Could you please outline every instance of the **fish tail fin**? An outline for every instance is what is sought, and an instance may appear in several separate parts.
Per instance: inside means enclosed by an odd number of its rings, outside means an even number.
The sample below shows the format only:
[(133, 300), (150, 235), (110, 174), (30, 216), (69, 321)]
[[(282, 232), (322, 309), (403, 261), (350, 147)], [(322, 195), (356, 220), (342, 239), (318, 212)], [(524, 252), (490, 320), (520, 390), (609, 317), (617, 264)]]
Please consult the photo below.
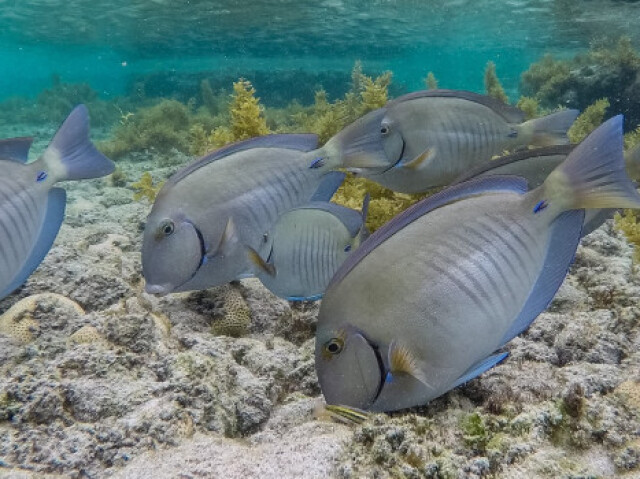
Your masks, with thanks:
[(56, 181), (67, 180), (76, 180), (101, 177), (112, 173), (115, 168), (114, 163), (97, 150), (89, 138), (89, 114), (85, 105), (77, 105), (58, 130), (53, 139), (43, 154), (42, 159)]
[(593, 132), (569, 154), (565, 161), (554, 170), (543, 184), (543, 196), (551, 202), (555, 202), (557, 209), (562, 210), (597, 208), (640, 208), (640, 197), (626, 171), (623, 153), (622, 115), (618, 115), (603, 124)]
[(626, 166), (627, 171), (630, 177), (631, 178), (637, 181), (640, 180), (640, 143), (626, 151), (624, 155)]
[(522, 124), (521, 128), (530, 134), (530, 141), (532, 145), (537, 146), (563, 145), (569, 143), (567, 132), (579, 114), (578, 110), (567, 109), (556, 112), (543, 117), (530, 120)]

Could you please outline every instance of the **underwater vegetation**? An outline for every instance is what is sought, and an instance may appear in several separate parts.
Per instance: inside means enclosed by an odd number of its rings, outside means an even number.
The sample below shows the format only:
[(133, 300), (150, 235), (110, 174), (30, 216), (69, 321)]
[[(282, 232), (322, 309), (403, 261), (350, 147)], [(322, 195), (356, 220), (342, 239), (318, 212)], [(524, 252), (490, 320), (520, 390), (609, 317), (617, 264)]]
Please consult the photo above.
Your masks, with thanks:
[(622, 37), (616, 44), (594, 46), (587, 52), (566, 60), (557, 59), (550, 55), (545, 56), (522, 74), (521, 91), (523, 95), (534, 98), (545, 108), (554, 108), (559, 105), (582, 110), (602, 98), (608, 98), (614, 112), (624, 114), (626, 128), (635, 127), (640, 121), (640, 64), (640, 55), (634, 50), (629, 38)]
[(608, 99), (602, 98), (587, 107), (577, 118), (567, 133), (571, 143), (576, 144), (585, 139), (588, 135), (590, 133), (602, 123), (607, 109), (610, 105)]
[(496, 66), (493, 61), (489, 61), (486, 66), (484, 77), (484, 82), (486, 93), (487, 95), (503, 102), (504, 103), (509, 103), (509, 99), (505, 92), (504, 88), (498, 78), (496, 71)]
[(131, 188), (135, 191), (133, 197), (134, 201), (139, 201), (145, 198), (151, 203), (153, 203), (158, 193), (164, 184), (164, 181), (155, 183), (150, 172), (144, 172), (139, 181), (131, 184)]

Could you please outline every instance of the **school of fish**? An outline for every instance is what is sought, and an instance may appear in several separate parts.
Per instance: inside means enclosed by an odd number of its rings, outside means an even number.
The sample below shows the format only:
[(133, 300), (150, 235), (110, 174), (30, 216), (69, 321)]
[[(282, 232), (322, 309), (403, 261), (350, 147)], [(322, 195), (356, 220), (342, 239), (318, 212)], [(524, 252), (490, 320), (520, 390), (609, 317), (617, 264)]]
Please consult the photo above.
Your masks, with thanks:
[[(499, 348), (524, 331), (549, 304), (566, 276), (581, 237), (601, 225), (616, 208), (640, 208), (640, 198), (631, 179), (640, 178), (640, 149), (623, 154), (622, 116), (608, 120), (577, 146), (569, 146), (566, 133), (579, 112), (566, 109), (528, 122), (519, 109), (468, 91), (432, 90), (402, 96), (358, 119), (320, 147), (315, 134), (277, 134), (254, 138), (223, 147), (182, 168), (165, 183), (152, 206), (143, 234), (142, 267), (147, 293), (160, 295), (209, 288), (254, 275), (275, 295), (293, 301), (322, 299), (317, 325), (315, 360), (319, 382), (327, 403), (354, 411), (390, 411), (420, 405), (477, 376), (506, 358)], [(54, 183), (110, 175), (115, 166), (90, 143), (88, 110), (82, 104), (73, 110), (38, 161), (27, 162), (31, 138), (0, 140), (0, 300), (19, 288), (39, 265), (51, 247), (64, 218), (65, 192)], [(417, 193), (444, 186), (448, 187), (412, 206), (370, 236), (365, 226), (369, 197), (364, 198), (361, 212), (330, 202), (345, 177), (344, 170), (370, 179), (399, 193)], [(496, 160), (506, 149), (515, 153)]]

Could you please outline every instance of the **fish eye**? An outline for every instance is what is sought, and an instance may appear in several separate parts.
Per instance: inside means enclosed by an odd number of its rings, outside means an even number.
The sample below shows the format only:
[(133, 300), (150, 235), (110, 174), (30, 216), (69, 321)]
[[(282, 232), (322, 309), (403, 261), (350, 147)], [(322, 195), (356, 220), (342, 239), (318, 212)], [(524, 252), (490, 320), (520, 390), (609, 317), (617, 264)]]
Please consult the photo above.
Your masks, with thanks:
[(389, 133), (390, 129), (388, 125), (382, 125), (381, 129), (380, 131), (382, 135), (385, 135)]
[(344, 341), (340, 338), (333, 338), (325, 343), (324, 348), (325, 352), (331, 355), (339, 354), (342, 350), (344, 345)]
[(161, 223), (159, 230), (164, 236), (169, 236), (174, 233), (175, 227), (174, 222), (170, 220), (166, 220)]

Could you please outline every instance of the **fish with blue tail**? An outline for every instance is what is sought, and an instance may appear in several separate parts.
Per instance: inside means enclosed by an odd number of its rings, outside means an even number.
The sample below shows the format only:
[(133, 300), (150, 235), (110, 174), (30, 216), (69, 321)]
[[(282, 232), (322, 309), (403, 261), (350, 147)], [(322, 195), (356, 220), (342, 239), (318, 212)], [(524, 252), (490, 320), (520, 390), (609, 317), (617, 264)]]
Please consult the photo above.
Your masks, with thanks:
[(566, 133), (578, 115), (577, 110), (563, 110), (541, 118), (525, 121), (521, 110), (490, 97), (466, 91), (448, 90), (431, 90), (412, 93), (393, 100), (383, 107), (369, 113), (346, 127), (311, 155), (310, 165), (327, 164), (337, 168), (345, 168), (397, 192), (414, 194), (425, 192), (436, 187), (446, 186), (470, 168), (508, 150), (529, 146), (543, 146), (569, 143)]
[(165, 183), (156, 198), (145, 225), (142, 250), (142, 267), (148, 293), (163, 295), (173, 292), (204, 289), (252, 275), (252, 266), (247, 254), (248, 247), (263, 256), (271, 247), (272, 240), (269, 232), (280, 216), (288, 211), (311, 201), (328, 201), (343, 181), (344, 173), (331, 171), (327, 168), (308, 168), (305, 154), (317, 147), (317, 136), (310, 134), (280, 134), (259, 137), (228, 145), (209, 154), (180, 170)]
[(331, 202), (313, 202), (283, 214), (270, 233), (272, 239), (271, 248), (265, 261), (255, 250), (248, 249), (249, 257), (255, 268), (255, 274), (272, 293), (291, 301), (311, 301), (320, 299), (331, 279), (339, 267), (358, 246), (368, 234), (365, 224), (370, 196), (365, 195), (361, 212)]
[[(553, 170), (566, 159), (575, 146), (571, 145), (558, 145), (554, 146), (531, 149), (521, 151), (485, 162), (470, 170), (456, 179), (453, 184), (461, 183), (470, 179), (498, 175), (514, 175), (526, 179), (530, 189), (539, 187)], [(600, 226), (608, 219), (612, 218), (616, 209), (590, 209), (585, 212), (585, 220), (583, 228), (583, 236), (589, 234)], [(640, 145), (639, 145), (624, 152), (626, 170), (629, 177), (636, 181), (640, 180)]]
[(604, 123), (570, 153), (564, 161), (548, 175), (541, 186), (530, 191), (522, 178), (498, 176), (473, 179), (446, 189), (412, 206), (371, 235), (337, 272), (323, 297), (317, 324), (315, 356), (318, 378), (327, 403), (372, 411), (389, 411), (421, 405), (468, 381), (504, 360), (507, 355), (499, 349), (526, 329), (549, 304), (567, 274), (580, 240), (585, 208), (640, 208), (640, 197), (624, 168), (621, 115)]
[(66, 194), (64, 189), (54, 186), (60, 181), (85, 179), (102, 177), (113, 172), (116, 166), (95, 148), (89, 138), (89, 115), (85, 105), (79, 105), (70, 114), (59, 129), (50, 144), (38, 160), (28, 163), (28, 155), (31, 144), (31, 138), (14, 138), (0, 141), (0, 299), (5, 297), (22, 285), (43, 260), (53, 244), (63, 220), (66, 203)]

